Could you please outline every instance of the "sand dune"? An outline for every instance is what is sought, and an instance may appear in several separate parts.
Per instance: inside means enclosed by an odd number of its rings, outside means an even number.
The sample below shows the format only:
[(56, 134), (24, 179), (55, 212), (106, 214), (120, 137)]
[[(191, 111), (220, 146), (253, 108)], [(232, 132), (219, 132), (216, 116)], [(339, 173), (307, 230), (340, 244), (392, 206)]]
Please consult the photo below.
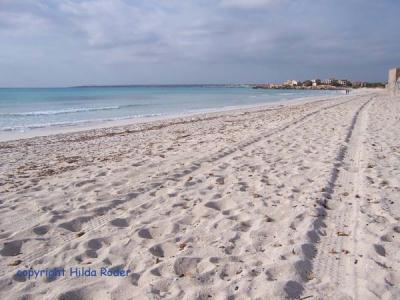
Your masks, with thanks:
[[(0, 298), (5, 299), (400, 299), (400, 144), (400, 99), (390, 98), (383, 92), (373, 91), (272, 107), (263, 107), (208, 114), (199, 116), (0, 143), (0, 231)], [(42, 270), (58, 268), (68, 270), (74, 267), (110, 271), (129, 270), (127, 276), (95, 276), (91, 277), (53, 276), (30, 278), (16, 272), (29, 269)]]

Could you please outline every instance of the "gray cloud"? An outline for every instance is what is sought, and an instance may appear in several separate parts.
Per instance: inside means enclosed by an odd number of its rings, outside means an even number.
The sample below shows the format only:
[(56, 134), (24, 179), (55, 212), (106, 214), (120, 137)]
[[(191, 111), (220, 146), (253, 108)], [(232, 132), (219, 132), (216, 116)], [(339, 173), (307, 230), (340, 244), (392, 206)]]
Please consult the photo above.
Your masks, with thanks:
[(283, 0), (221, 0), (220, 2), (222, 6), (229, 7), (241, 8), (246, 9), (252, 9), (264, 7), (269, 7), (273, 5), (280, 4), (281, 4), (285, 1)]
[(0, 85), (60, 85), (83, 84), (221, 82), (277, 81), (291, 77), (304, 78), (318, 76), (344, 76), (349, 78), (367, 80), (384, 80), (387, 68), (400, 62), (400, 51), (398, 27), (400, 23), (396, 14), (400, 7), (398, 1), (347, 0), (332, 1), (250, 0), (222, 0), (218, 1), (204, 0), (183, 1), (173, 0), (63, 0), (56, 1), (34, 0), (0, 0), (0, 66), (3, 71), (0, 75)]

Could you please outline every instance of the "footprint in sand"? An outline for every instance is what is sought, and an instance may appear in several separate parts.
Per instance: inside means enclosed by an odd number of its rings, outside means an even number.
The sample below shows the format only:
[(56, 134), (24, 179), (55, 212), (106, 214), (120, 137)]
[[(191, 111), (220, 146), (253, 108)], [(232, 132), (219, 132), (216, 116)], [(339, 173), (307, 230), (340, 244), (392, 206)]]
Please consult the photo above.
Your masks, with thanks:
[(138, 231), (138, 236), (145, 239), (153, 239), (153, 238), (150, 232), (147, 228), (143, 228)]
[(374, 244), (374, 248), (377, 254), (379, 254), (381, 256), (386, 256), (386, 252), (385, 248), (381, 245), (377, 244)]
[(0, 255), (5, 256), (16, 256), (20, 254), (21, 254), (21, 249), (24, 242), (23, 240), (14, 240), (16, 241), (6, 242), (4, 245), (2, 249), (1, 251), (0, 249)]
[(44, 235), (48, 232), (50, 227), (46, 225), (42, 225), (44, 226), (38, 226), (32, 229), (35, 234), (40, 235)]
[(193, 257), (180, 257), (175, 260), (174, 265), (174, 270), (175, 274), (179, 276), (183, 276), (189, 274), (193, 274), (197, 273), (197, 267), (199, 263), (200, 263), (202, 259), (201, 258)]
[(124, 227), (128, 227), (129, 225), (129, 223), (127, 219), (123, 218), (115, 218), (117, 219), (113, 219), (110, 223), (114, 226), (122, 228)]
[(149, 247), (149, 252), (153, 255), (157, 257), (170, 257), (175, 255), (178, 251), (178, 246), (174, 243), (170, 242), (166, 242), (164, 243), (155, 245), (150, 248)]
[(91, 218), (92, 217), (79, 217), (72, 220), (58, 225), (60, 227), (68, 230), (72, 232), (77, 232), (81, 231), (84, 223), (88, 222)]

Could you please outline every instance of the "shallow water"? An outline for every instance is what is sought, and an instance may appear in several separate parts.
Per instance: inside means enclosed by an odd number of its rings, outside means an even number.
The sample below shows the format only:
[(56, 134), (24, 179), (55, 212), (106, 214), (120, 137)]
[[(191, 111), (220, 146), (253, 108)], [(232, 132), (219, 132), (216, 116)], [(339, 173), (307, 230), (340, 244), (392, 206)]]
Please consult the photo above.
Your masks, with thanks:
[(337, 92), (327, 91), (289, 90), (263, 90), (244, 87), (200, 86), (135, 86), (131, 87), (87, 87), (65, 88), (0, 88), (0, 132), (24, 132), (40, 128), (67, 127), (118, 120), (185, 114), (240, 106), (271, 103), (299, 98), (332, 94)]

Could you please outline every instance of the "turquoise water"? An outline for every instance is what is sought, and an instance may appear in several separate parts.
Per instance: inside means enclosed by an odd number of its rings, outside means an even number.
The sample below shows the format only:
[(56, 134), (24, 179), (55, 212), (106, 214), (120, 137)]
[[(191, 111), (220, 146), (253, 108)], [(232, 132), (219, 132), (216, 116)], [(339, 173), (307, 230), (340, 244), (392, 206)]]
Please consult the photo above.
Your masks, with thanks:
[(6, 132), (24, 132), (40, 128), (65, 127), (118, 120), (186, 114), (232, 107), (276, 102), (299, 98), (332, 94), (332, 92), (324, 91), (268, 90), (258, 90), (245, 87), (227, 87), (169, 86), (138, 87), (89, 87), (67, 88), (25, 88), (21, 89), (5, 88), (0, 89), (0, 131)]

